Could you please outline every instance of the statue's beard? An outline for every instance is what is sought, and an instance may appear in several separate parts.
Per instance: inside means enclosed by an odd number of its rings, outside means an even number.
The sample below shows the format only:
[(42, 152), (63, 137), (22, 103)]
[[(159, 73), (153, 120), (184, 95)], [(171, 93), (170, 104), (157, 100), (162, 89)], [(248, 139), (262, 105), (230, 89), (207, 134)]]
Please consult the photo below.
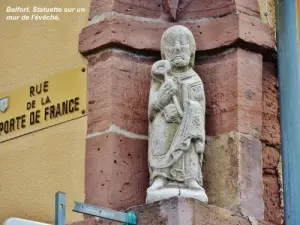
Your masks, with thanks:
[(182, 58), (178, 59), (177, 57), (176, 59), (172, 59), (171, 62), (172, 67), (178, 68), (182, 68), (188, 66), (188, 64), (187, 60), (186, 60)]

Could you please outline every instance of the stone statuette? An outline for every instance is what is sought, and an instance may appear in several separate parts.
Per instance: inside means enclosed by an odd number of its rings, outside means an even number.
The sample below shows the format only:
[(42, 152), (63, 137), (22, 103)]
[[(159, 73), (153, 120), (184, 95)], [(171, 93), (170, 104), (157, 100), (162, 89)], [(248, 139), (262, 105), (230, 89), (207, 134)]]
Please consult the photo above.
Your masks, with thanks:
[(149, 135), (148, 158), (151, 185), (147, 190), (147, 202), (153, 202), (177, 196), (196, 199), (202, 202), (208, 203), (208, 199), (203, 187), (203, 180), (201, 168), (202, 164), (205, 145), (205, 97), (203, 84), (199, 76), (193, 69), (196, 49), (194, 37), (190, 30), (184, 26), (176, 25), (166, 30), (163, 35), (161, 41), (161, 52), (162, 60), (155, 62), (152, 67), (151, 74), (152, 78), (150, 91), (148, 112), (149, 122)]

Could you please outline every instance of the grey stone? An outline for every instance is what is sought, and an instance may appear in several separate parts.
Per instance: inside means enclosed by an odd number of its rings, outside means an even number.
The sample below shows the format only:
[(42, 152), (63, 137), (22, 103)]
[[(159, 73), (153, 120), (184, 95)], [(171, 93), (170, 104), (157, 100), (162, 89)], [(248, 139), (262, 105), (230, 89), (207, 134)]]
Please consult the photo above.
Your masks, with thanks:
[(203, 179), (201, 170), (204, 150), (205, 146), (205, 95), (202, 81), (198, 75), (193, 69), (194, 66), (196, 46), (194, 37), (190, 30), (184, 26), (176, 25), (166, 30), (163, 35), (161, 41), (161, 50), (162, 60), (157, 61), (152, 67), (151, 74), (152, 78), (150, 91), (148, 112), (149, 122), (149, 139), (148, 154), (150, 177), (150, 186), (147, 191), (147, 202), (152, 202), (176, 196), (180, 196), (188, 198), (193, 198), (206, 203), (208, 202), (207, 196), (203, 187)]

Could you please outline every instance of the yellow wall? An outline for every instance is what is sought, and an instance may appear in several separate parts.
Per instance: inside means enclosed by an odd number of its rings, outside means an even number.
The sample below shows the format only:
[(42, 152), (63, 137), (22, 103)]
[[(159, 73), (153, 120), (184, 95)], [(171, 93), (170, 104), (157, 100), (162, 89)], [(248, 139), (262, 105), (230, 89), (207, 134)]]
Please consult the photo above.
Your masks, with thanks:
[[(10, 217), (17, 217), (50, 223), (54, 223), (54, 196), (57, 191), (67, 192), (67, 223), (83, 219), (81, 215), (71, 212), (74, 200), (84, 201), (84, 177), (85, 151), (86, 117), (78, 119), (26, 135), (0, 144), (0, 223)], [(13, 90), (24, 85), (80, 65), (86, 65), (86, 61), (78, 52), (78, 35), (82, 28), (86, 26), (89, 10), (90, 0), (0, 0), (0, 47), (1, 51), (0, 64), (0, 93)], [(5, 12), (7, 6), (13, 6), (30, 7), (34, 6), (45, 7), (71, 7), (86, 8), (86, 13), (61, 13), (59, 21), (5, 21), (5, 17), (9, 14)], [(21, 12), (13, 15), (23, 15)]]
[(275, 0), (258, 0), (260, 8), (261, 18), (263, 22), (268, 24), (268, 25), (274, 29), (274, 37), (276, 34), (276, 25), (275, 8)]

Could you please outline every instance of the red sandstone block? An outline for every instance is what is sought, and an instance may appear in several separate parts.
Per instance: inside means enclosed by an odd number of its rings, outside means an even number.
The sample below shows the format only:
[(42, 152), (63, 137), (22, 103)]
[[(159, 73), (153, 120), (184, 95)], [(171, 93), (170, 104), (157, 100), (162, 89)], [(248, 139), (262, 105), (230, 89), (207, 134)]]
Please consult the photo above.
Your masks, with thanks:
[(259, 17), (260, 13), (260, 9), (257, 0), (234, 0), (236, 1), (228, 0), (217, 0), (213, 1), (209, 0), (196, 1), (186, 0), (180, 2), (178, 12), (178, 20), (187, 19), (198, 19), (202, 18), (222, 16), (233, 13), (237, 10), (246, 14), (253, 16)]
[(280, 129), (279, 116), (278, 93), (278, 89), (276, 73), (276, 66), (272, 63), (266, 61), (263, 65), (263, 118), (262, 133), (261, 140), (274, 145), (280, 145)]
[[(166, 29), (174, 24), (174, 23), (147, 21), (142, 21), (135, 19), (124, 18), (119, 16), (113, 16), (95, 24), (87, 27), (82, 30), (79, 40), (79, 51), (86, 56), (90, 51), (94, 51), (110, 43), (119, 44), (140, 50), (149, 50), (160, 51), (160, 40), (163, 33)], [(200, 21), (192, 21), (180, 22), (178, 23), (188, 27), (193, 33), (195, 37), (198, 51), (208, 50), (230, 45), (235, 43), (239, 40), (243, 40), (243, 41), (265, 49), (273, 49), (275, 45), (272, 29), (260, 21), (255, 18), (241, 14), (232, 14), (221, 18), (217, 18)]]
[(89, 19), (90, 20), (95, 16), (100, 15), (107, 12), (115, 12), (122, 13), (127, 15), (138, 16), (143, 17), (158, 18), (167, 13), (164, 10), (163, 3), (164, 5), (163, 0), (150, 0), (152, 1), (144, 0), (92, 0), (91, 5)]
[(231, 45), (239, 39), (239, 14), (232, 14), (221, 18), (216, 18), (197, 22), (193, 21), (185, 22), (181, 22), (181, 24), (188, 27), (192, 32), (195, 38), (197, 50), (199, 51), (208, 50), (225, 46)]
[[(259, 17), (260, 13), (258, 2), (257, 0), (217, 0), (213, 1), (209, 0), (196, 1), (188, 0), (181, 0), (178, 5), (174, 5), (177, 9), (176, 21), (187, 19), (198, 19), (210, 17), (216, 17), (221, 16), (239, 11), (249, 15)], [(107, 12), (115, 12), (122, 13), (128, 15), (152, 18), (161, 18), (165, 19), (169, 21), (173, 21), (171, 17), (169, 4), (170, 0), (154, 0), (150, 1), (144, 0), (92, 0), (91, 3), (89, 19), (90, 20), (95, 16), (97, 16)]]
[(216, 56), (197, 60), (195, 70), (203, 80), (207, 102), (206, 113), (206, 129), (207, 135), (214, 136), (218, 134), (233, 131), (237, 131), (248, 134), (255, 135), (260, 135), (262, 123), (262, 116), (261, 99), (262, 93), (261, 89), (262, 59), (261, 55), (240, 49), (236, 49), (229, 52)]
[(84, 28), (80, 35), (79, 50), (82, 54), (87, 54), (89, 51), (94, 50), (105, 45), (109, 43), (115, 43), (120, 44), (142, 50), (145, 49), (155, 50), (159, 50), (160, 39), (162, 34), (167, 28), (169, 24), (167, 23), (157, 22), (141, 21), (125, 18), (119, 16), (115, 16), (104, 20), (96, 24)]
[(89, 15), (88, 21), (89, 20), (91, 20), (94, 16), (99, 15), (103, 13), (111, 11), (111, 7), (110, 0), (91, 0)]
[(258, 54), (252, 52), (239, 49), (237, 53), (237, 82), (238, 112), (238, 130), (242, 133), (247, 133), (255, 136), (259, 138), (261, 134), (262, 120), (262, 56)]
[(268, 146), (267, 146), (263, 148), (263, 170), (265, 174), (272, 174), (277, 175), (277, 169), (280, 158), (280, 154), (279, 150)]
[(229, 0), (218, 0), (214, 1), (208, 0), (198, 1), (187, 0), (183, 1), (180, 1), (179, 7), (178, 10), (178, 18), (179, 20), (186, 19), (198, 19), (207, 17), (211, 17), (221, 15), (225, 15), (231, 13), (233, 13), (236, 7), (236, 5), (235, 1)]
[(102, 135), (87, 139), (86, 152), (85, 198), (85, 202), (90, 204), (117, 209), (124, 209), (128, 207), (144, 203), (146, 196), (146, 190), (149, 184), (147, 156), (147, 140), (135, 139), (129, 138), (119, 134), (113, 133), (108, 133)]
[(253, 44), (265, 49), (274, 49), (275, 47), (275, 42), (274, 38), (275, 36), (274, 31), (272, 28), (265, 24), (260, 20), (244, 14), (239, 14), (239, 38), (244, 41), (250, 44)]
[(265, 220), (271, 223), (278, 225), (282, 225), (283, 223), (283, 209), (281, 206), (281, 202), (279, 192), (280, 187), (279, 186), (278, 178), (276, 175), (266, 174), (263, 177), (264, 189), (264, 193), (265, 213)]
[(196, 63), (195, 69), (204, 82), (204, 86), (206, 97), (206, 131), (207, 135), (213, 136), (220, 133), (228, 132), (232, 130), (237, 130), (237, 78), (237, 54), (236, 50), (233, 52), (231, 52), (224, 55), (213, 57), (209, 57), (205, 59), (199, 59)]
[(128, 56), (123, 53), (110, 52), (95, 55), (88, 57), (89, 62), (88, 73), (88, 134), (106, 130), (109, 126), (113, 124), (128, 131), (138, 134), (148, 134), (148, 119), (147, 115), (148, 103), (148, 98), (150, 86), (150, 70), (153, 60), (148, 60), (140, 58)]
[(237, 10), (245, 14), (253, 16), (260, 17), (260, 9), (259, 5), (258, 0), (235, 0), (236, 4), (236, 10)]

